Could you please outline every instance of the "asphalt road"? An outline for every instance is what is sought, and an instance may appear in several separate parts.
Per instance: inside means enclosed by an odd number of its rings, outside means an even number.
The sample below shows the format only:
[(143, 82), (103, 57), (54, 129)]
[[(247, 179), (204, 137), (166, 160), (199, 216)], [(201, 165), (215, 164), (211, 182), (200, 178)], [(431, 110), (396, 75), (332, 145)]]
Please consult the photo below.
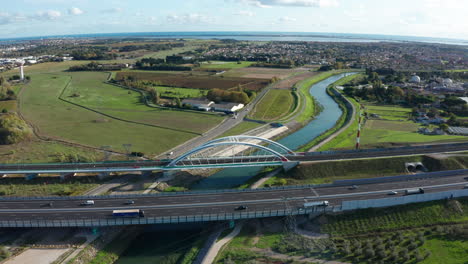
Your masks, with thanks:
[[(148, 197), (128, 196), (129, 198), (106, 198), (94, 197), (95, 205), (91, 206), (81, 206), (80, 203), (84, 200), (24, 200), (0, 201), (0, 220), (55, 220), (78, 219), (101, 219), (112, 218), (112, 210), (119, 209), (143, 209), (147, 217), (178, 216), (186, 216), (231, 213), (240, 212), (235, 210), (240, 205), (244, 205), (249, 208), (243, 212), (253, 211), (280, 210), (287, 208), (300, 208), (304, 202), (328, 200), (331, 205), (338, 205), (345, 200), (354, 200), (393, 197), (403, 195), (405, 190), (409, 188), (424, 188), (426, 192), (436, 192), (462, 189), (468, 182), (465, 178), (468, 175), (439, 177), (413, 180), (359, 185), (357, 189), (352, 189), (347, 186), (338, 186), (315, 188), (306, 187), (297, 189), (277, 190), (255, 190), (243, 192), (205, 194), (189, 194), (165, 196), (152, 196)], [(124, 205), (128, 199), (132, 199), (136, 203), (132, 205)], [(398, 195), (389, 195), (389, 191), (397, 191)], [(46, 206), (49, 202), (53, 202), (53, 207)]]

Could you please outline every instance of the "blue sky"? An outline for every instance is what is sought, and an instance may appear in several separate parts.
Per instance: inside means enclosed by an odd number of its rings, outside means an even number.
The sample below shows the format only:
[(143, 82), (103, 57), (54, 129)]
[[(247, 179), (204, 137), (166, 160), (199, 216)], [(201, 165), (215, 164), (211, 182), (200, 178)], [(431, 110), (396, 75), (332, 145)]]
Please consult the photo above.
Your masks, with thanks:
[(440, 37), (468, 39), (468, 0), (19, 0), (9, 1), (3, 0), (0, 9), (0, 38), (53, 35), (95, 33), (135, 32), (186, 31), (277, 31), (359, 33)]

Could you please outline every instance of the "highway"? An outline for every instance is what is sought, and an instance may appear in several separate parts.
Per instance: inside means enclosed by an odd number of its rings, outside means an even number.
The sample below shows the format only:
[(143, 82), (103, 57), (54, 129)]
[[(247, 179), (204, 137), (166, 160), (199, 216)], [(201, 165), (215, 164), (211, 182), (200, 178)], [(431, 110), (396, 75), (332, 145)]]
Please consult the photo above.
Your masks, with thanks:
[[(417, 155), (450, 152), (455, 152), (468, 151), (468, 143), (458, 143), (454, 144), (443, 144), (407, 147), (397, 148), (354, 151), (313, 152), (300, 153), (300, 155), (290, 155), (286, 156), (287, 160), (294, 161), (304, 162), (319, 161), (347, 160), (355, 159), (384, 157)], [(0, 173), (14, 173), (20, 171), (23, 173), (30, 173), (47, 171), (42, 173), (65, 172), (87, 172), (112, 171), (113, 168), (116, 171), (133, 171), (156, 170), (162, 170), (169, 164), (171, 160), (154, 160), (150, 161), (114, 162), (82, 163), (73, 163), (29, 164), (0, 164)], [(192, 163), (196, 165), (209, 165), (215, 163), (214, 167), (220, 167), (224, 164), (240, 164), (246, 161), (248, 157), (231, 157), (227, 158), (219, 158), (192, 160), (186, 163)]]
[[(134, 195), (112, 198), (104, 198), (97, 196), (89, 199), (96, 201), (94, 206), (82, 206), (83, 199), (74, 199), (66, 200), (47, 198), (36, 200), (0, 200), (0, 221), (9, 220), (48, 220), (93, 219), (113, 219), (112, 210), (119, 209), (141, 209), (145, 211), (145, 217), (189, 216), (213, 214), (227, 214), (239, 212), (235, 209), (242, 204), (249, 207), (241, 212), (275, 210), (282, 210), (288, 208), (299, 209), (304, 202), (328, 200), (331, 205), (341, 205), (341, 201), (394, 197), (404, 195), (404, 189), (422, 187), (428, 193), (463, 189), (467, 183), (468, 174), (454, 175), (447, 173), (448, 176), (380, 183), (362, 184), (353, 189), (348, 186), (330, 186), (317, 188), (301, 187), (294, 189), (257, 190), (221, 193), (200, 193), (165, 195), (154, 195), (148, 196)], [(129, 198), (136, 203), (132, 205), (124, 204)], [(398, 195), (389, 195), (389, 191), (397, 191)], [(52, 207), (47, 206), (50, 202), (54, 203)]]

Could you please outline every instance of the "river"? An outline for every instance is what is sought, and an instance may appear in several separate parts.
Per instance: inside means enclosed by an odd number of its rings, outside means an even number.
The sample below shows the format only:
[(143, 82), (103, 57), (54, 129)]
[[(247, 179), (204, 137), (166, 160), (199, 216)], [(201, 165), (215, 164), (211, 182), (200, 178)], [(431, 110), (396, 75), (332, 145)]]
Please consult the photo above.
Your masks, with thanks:
[[(342, 114), (342, 111), (338, 104), (327, 94), (326, 89), (329, 85), (350, 74), (351, 73), (342, 73), (344, 74), (335, 75), (313, 85), (309, 89), (309, 93), (314, 97), (316, 102), (319, 102), (323, 109), (316, 118), (311, 121), (305, 126), (299, 130), (289, 135), (278, 141), (278, 142), (291, 149), (295, 150), (313, 140), (324, 132), (332, 128), (336, 123)], [(225, 169), (209, 177), (202, 180), (190, 188), (196, 190), (219, 189), (223, 189), (232, 188), (242, 184), (252, 177), (256, 175), (261, 171), (262, 167), (248, 167), (244, 168), (235, 168)]]

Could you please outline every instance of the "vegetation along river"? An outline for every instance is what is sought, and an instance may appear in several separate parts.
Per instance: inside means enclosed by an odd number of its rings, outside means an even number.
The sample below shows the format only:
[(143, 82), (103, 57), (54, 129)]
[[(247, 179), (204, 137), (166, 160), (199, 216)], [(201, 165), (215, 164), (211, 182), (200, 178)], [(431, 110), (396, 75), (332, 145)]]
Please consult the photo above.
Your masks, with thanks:
[[(290, 149), (295, 150), (313, 140), (320, 135), (334, 126), (342, 114), (342, 111), (338, 104), (327, 94), (326, 90), (329, 85), (350, 74), (351, 73), (343, 73), (328, 78), (311, 86), (309, 92), (315, 99), (315, 101), (320, 103), (323, 108), (319, 114), (303, 128), (277, 141)], [(263, 169), (260, 167), (247, 167), (243, 168), (233, 168), (225, 169), (209, 177), (202, 180), (191, 188), (197, 190), (232, 188), (242, 184), (252, 177), (258, 174)]]

